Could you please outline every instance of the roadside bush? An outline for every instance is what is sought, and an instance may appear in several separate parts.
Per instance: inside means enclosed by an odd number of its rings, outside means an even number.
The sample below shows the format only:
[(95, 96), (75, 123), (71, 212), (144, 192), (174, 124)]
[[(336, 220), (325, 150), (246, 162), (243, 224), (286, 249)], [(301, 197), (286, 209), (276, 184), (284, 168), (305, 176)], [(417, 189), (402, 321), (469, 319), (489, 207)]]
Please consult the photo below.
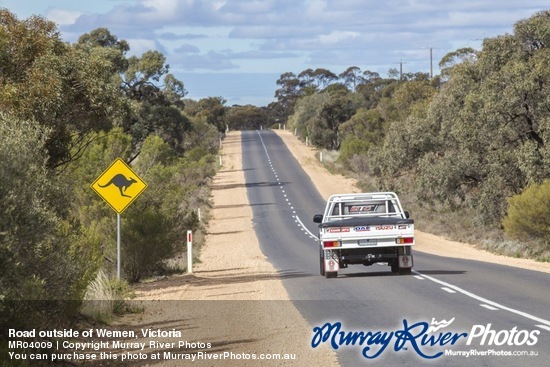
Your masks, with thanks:
[(166, 215), (157, 207), (151, 206), (150, 200), (142, 200), (138, 203), (136, 199), (133, 210), (126, 217), (123, 222), (122, 229), (124, 238), (122, 259), (124, 272), (130, 282), (137, 282), (144, 276), (152, 274), (155, 270), (160, 269), (163, 260), (173, 257), (175, 253), (175, 246), (176, 234), (174, 231), (175, 224), (173, 218)]
[[(0, 331), (3, 325), (21, 329), (59, 326), (69, 321), (77, 312), (87, 286), (97, 270), (99, 243), (93, 235), (68, 218), (68, 208), (71, 202), (70, 188), (63, 175), (57, 175), (47, 168), (47, 153), (44, 147), (47, 131), (34, 123), (21, 121), (0, 115), (0, 198), (0, 283)], [(2, 301), (10, 302), (7, 307)]]
[(358, 138), (351, 138), (343, 141), (340, 150), (340, 155), (339, 160), (343, 163), (346, 168), (351, 169), (356, 173), (362, 173), (366, 172), (366, 165), (362, 164), (362, 163), (358, 165), (357, 162), (359, 162), (358, 156), (366, 155), (370, 147), (370, 143), (362, 139)]
[(507, 214), (502, 223), (507, 236), (513, 239), (524, 239), (543, 242), (546, 248), (550, 250), (550, 180), (546, 180), (541, 184), (532, 184), (521, 193), (508, 199), (508, 209)]

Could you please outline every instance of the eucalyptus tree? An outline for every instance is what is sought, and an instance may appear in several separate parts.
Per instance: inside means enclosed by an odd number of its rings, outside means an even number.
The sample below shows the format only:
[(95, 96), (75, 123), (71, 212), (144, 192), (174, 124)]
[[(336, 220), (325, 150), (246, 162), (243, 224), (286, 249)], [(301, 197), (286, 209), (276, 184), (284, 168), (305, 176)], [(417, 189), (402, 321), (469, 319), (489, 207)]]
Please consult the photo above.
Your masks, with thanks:
[(340, 125), (349, 120), (355, 113), (362, 101), (360, 97), (351, 93), (342, 85), (333, 88), (322, 93), (328, 95), (328, 99), (324, 101), (318, 110), (315, 117), (308, 122), (307, 127), (308, 136), (311, 138), (312, 143), (319, 147), (327, 149), (339, 149), (341, 143), (341, 139), (338, 132)]
[(227, 100), (220, 96), (218, 97), (207, 97), (201, 99), (186, 110), (193, 117), (215, 127), (220, 133), (225, 131), (227, 127), (226, 115), (228, 108), (226, 105)]
[(55, 23), (38, 16), (32, 16), (22, 22), (6, 9), (0, 9), (0, 98), (0, 109), (13, 116), (25, 120), (33, 120), (48, 128), (48, 137), (45, 144), (49, 155), (48, 166), (53, 167), (62, 166), (79, 156), (88, 143), (88, 137), (91, 132), (111, 128), (114, 119), (119, 115), (122, 104), (117, 86), (113, 79), (113, 71), (118, 69), (106, 52), (88, 52), (80, 48), (76, 48), (62, 41)]
[(318, 90), (323, 90), (338, 80), (338, 76), (330, 70), (322, 68), (318, 68), (313, 71), (313, 76), (314, 80), (317, 85)]
[(356, 66), (352, 66), (347, 68), (344, 72), (341, 73), (337, 76), (343, 81), (345, 86), (351, 91), (355, 91), (357, 86), (365, 82), (365, 79), (360, 68)]
[(454, 51), (448, 53), (443, 57), (439, 63), (439, 67), (441, 71), (441, 76), (447, 80), (450, 76), (453, 66), (454, 66), (463, 62), (468, 62), (472, 63), (477, 60), (478, 54), (473, 48), (467, 47), (465, 48), (461, 48)]
[(282, 73), (279, 78), (275, 83), (280, 86), (275, 92), (275, 97), (279, 106), (278, 110), (281, 117), (285, 120), (293, 113), (294, 106), (297, 100), (301, 95), (301, 81), (294, 73), (290, 72)]

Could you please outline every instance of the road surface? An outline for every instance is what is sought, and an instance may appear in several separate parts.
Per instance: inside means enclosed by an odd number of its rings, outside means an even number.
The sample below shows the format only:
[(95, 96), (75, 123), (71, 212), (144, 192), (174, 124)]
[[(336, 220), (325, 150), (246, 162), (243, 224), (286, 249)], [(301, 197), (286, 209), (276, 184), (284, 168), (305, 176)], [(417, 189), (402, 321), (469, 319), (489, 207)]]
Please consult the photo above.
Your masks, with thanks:
[[(253, 224), (263, 252), (278, 271), (291, 300), (313, 328), (340, 322), (344, 331), (362, 331), (370, 336), (363, 345), (341, 346), (337, 351), (341, 366), (356, 366), (385, 364), (397, 366), (428, 364), (440, 366), (550, 366), (550, 276), (544, 273), (477, 261), (442, 257), (415, 252), (414, 273), (408, 276), (393, 275), (388, 266), (374, 265), (369, 267), (355, 265), (341, 271), (337, 279), (326, 279), (319, 275), (318, 246), (316, 241), (317, 227), (312, 222), (313, 215), (323, 211), (325, 202), (311, 180), (291, 154), (281, 139), (272, 130), (242, 132), (243, 165), (249, 202), (253, 210)], [(449, 326), (434, 332), (435, 336), (449, 334), (448, 339), (414, 339), (412, 335), (421, 334), (422, 327), (443, 321), (453, 321)], [(399, 342), (396, 332), (408, 329), (411, 340)], [(364, 358), (363, 352), (368, 356), (379, 355), (371, 360)], [(320, 343), (319, 349), (328, 347), (328, 343)], [(443, 352), (441, 357), (425, 359)], [(468, 357), (455, 355), (470, 352)], [(524, 354), (515, 357), (508, 354)], [(456, 338), (454, 345), (451, 336)]]

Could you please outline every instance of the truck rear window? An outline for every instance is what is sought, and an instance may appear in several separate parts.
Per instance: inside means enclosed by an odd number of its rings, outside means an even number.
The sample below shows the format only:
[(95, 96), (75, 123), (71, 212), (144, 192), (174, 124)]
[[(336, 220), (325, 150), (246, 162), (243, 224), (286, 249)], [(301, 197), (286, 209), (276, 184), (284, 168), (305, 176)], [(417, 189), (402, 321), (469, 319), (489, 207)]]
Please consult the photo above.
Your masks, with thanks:
[[(364, 203), (359, 203), (355, 202), (351, 203), (335, 203), (332, 212), (333, 216), (345, 215), (366, 214), (380, 213), (381, 214), (395, 214), (396, 212), (394, 205), (389, 200), (388, 205), (388, 211), (386, 211), (386, 202)], [(340, 213), (341, 206), (343, 210), (343, 213)]]

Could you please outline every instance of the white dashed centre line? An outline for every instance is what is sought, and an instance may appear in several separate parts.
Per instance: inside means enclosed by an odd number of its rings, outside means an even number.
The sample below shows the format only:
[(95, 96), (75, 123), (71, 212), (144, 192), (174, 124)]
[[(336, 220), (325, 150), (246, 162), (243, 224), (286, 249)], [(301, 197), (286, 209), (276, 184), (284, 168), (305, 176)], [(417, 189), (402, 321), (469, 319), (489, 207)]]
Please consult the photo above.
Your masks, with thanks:
[(303, 232), (311, 238), (316, 240), (317, 236), (310, 232), (297, 215), (293, 205), (285, 191), (275, 168), (272, 163), (266, 146), (261, 135), (260, 131), (256, 131), (259, 137), (265, 152), (269, 166), (270, 167), (279, 186), (283, 195), (283, 197), (288, 205), (292, 211), (293, 215), (291, 216), (296, 220), (294, 220), (297, 225), (300, 229)]

